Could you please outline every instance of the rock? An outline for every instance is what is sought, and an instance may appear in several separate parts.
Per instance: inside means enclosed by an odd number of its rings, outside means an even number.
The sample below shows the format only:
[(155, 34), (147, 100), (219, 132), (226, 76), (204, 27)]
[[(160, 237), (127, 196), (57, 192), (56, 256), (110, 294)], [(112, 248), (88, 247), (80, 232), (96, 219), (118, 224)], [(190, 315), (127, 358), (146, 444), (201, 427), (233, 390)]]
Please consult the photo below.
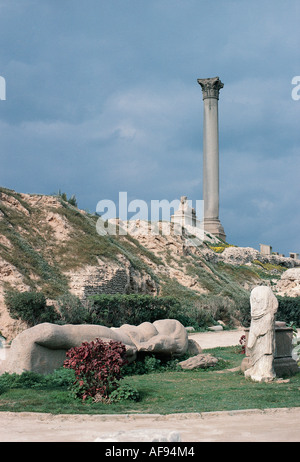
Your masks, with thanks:
[(300, 281), (300, 268), (291, 268), (287, 270), (286, 270), (283, 274), (281, 278), (283, 280)]
[(192, 339), (188, 339), (188, 351), (189, 355), (197, 355), (201, 353), (202, 353), (202, 349), (200, 345), (194, 340)]
[(277, 295), (285, 296), (296, 297), (300, 296), (300, 268), (290, 268), (283, 273), (280, 280), (276, 284), (275, 288)]
[(207, 328), (211, 331), (215, 331), (216, 332), (221, 331), (223, 330), (223, 326), (219, 325), (214, 325), (216, 326), (211, 326)]
[(189, 327), (186, 327), (187, 332), (194, 332), (195, 330), (195, 328), (191, 326), (187, 326)]
[(258, 258), (260, 254), (258, 251), (252, 248), (248, 247), (228, 247), (222, 252), (221, 256), (222, 260), (226, 263), (237, 265), (239, 265), (249, 263)]
[(192, 370), (198, 368), (206, 368), (214, 366), (218, 361), (219, 360), (210, 354), (198, 354), (198, 355), (191, 357), (184, 361), (178, 363), (181, 368), (183, 369)]

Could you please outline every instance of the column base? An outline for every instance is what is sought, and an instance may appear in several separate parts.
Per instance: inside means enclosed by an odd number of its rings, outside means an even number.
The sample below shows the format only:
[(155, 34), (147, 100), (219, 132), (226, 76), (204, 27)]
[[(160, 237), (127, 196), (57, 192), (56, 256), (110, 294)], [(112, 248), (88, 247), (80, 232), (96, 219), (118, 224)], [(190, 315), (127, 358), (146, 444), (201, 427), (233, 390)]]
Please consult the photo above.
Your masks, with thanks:
[(217, 218), (204, 218), (204, 231), (210, 233), (226, 242), (226, 235), (223, 227), (220, 222), (221, 221)]

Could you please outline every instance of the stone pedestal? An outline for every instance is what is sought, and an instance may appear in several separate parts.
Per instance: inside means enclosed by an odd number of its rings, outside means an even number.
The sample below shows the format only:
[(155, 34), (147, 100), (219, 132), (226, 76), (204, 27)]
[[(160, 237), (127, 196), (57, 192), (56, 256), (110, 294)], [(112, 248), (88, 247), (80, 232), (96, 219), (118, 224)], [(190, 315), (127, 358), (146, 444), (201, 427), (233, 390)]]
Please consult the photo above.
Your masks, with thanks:
[[(275, 344), (274, 365), (274, 369), (277, 377), (290, 376), (298, 372), (299, 372), (300, 368), (298, 367), (297, 363), (292, 357), (292, 350), (293, 346), (292, 342), (293, 338), (293, 329), (288, 327), (284, 327), (285, 323), (281, 322), (275, 323)], [(241, 366), (242, 373), (243, 372), (250, 367), (248, 354), (247, 349), (247, 344), (249, 331), (249, 327), (245, 329), (246, 343), (246, 356), (243, 360)]]
[(171, 216), (171, 222), (172, 222), (182, 227), (195, 227), (200, 229), (201, 227), (201, 221), (197, 218), (196, 214), (195, 209), (189, 206), (188, 201), (186, 196), (182, 196), (180, 200), (180, 205), (177, 211), (175, 211), (174, 215)]
[(201, 86), (203, 94), (204, 108), (203, 131), (203, 189), (204, 211), (204, 230), (226, 241), (226, 236), (223, 227), (220, 222), (219, 217), (219, 146), (218, 123), (218, 109), (219, 91), (224, 85), (219, 79), (219, 77), (204, 79), (198, 79), (198, 82)]

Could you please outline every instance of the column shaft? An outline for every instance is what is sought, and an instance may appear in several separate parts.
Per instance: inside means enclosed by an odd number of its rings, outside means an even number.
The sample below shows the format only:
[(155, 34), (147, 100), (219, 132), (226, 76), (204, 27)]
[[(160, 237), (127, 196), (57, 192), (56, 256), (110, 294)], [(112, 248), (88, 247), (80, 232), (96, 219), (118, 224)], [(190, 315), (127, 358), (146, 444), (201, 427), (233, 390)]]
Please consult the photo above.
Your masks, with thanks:
[(198, 79), (198, 83), (202, 86), (204, 106), (203, 131), (203, 189), (204, 211), (204, 230), (217, 236), (226, 241), (226, 236), (219, 219), (219, 143), (218, 108), (219, 90), (224, 86), (218, 77), (205, 79)]
[(204, 211), (204, 217), (211, 219), (219, 219), (219, 152), (218, 129), (218, 100), (213, 98), (208, 98), (204, 100), (203, 140), (203, 189)]

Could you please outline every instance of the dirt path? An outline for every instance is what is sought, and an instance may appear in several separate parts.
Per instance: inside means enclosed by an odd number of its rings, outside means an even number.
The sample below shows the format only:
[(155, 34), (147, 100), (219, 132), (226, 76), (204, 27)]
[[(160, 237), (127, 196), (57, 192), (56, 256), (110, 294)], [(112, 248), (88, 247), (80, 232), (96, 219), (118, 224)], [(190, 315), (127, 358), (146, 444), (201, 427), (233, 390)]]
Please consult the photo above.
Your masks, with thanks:
[(165, 416), (154, 414), (148, 415), (59, 415), (0, 412), (0, 442), (94, 442), (97, 438), (103, 441), (124, 441), (129, 442), (152, 441), (146, 437), (153, 438), (153, 434), (170, 438), (171, 431), (181, 442), (300, 442), (300, 436), (299, 423), (300, 419), (300, 408), (282, 409), (258, 410), (204, 413), (198, 414), (174, 414)]
[(213, 332), (193, 333), (189, 334), (189, 338), (194, 339), (203, 348), (201, 349), (206, 349), (218, 347), (225, 347), (234, 345), (238, 345), (241, 337), (244, 333), (244, 329), (239, 329), (227, 331), (228, 330)]

